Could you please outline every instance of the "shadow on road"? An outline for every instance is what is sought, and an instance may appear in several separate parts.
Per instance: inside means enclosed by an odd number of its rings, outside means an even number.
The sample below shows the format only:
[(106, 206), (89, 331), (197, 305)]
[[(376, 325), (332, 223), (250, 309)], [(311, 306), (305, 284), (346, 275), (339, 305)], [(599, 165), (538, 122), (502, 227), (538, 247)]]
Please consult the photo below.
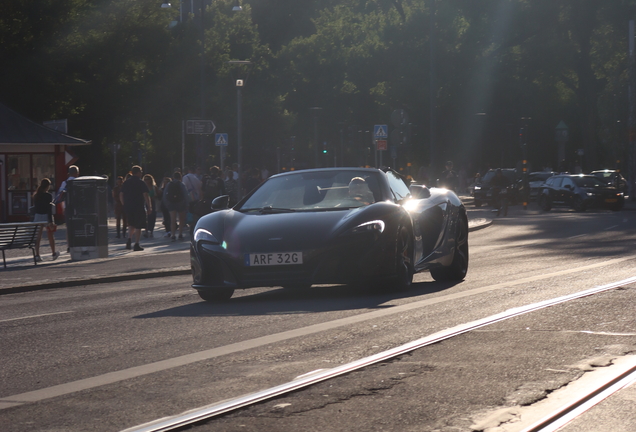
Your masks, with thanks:
[(291, 289), (276, 288), (251, 294), (250, 290), (236, 291), (234, 297), (228, 301), (218, 303), (200, 302), (167, 309), (134, 317), (140, 319), (170, 317), (241, 316), (282, 315), (313, 312), (317, 313), (326, 312), (359, 310), (363, 312), (375, 309), (389, 308), (395, 306), (384, 304), (392, 300), (404, 298), (413, 298), (442, 291), (452, 287), (457, 284), (428, 281), (413, 284), (409, 291), (402, 293), (379, 292), (375, 289), (342, 285), (318, 286), (307, 289), (289, 290)]

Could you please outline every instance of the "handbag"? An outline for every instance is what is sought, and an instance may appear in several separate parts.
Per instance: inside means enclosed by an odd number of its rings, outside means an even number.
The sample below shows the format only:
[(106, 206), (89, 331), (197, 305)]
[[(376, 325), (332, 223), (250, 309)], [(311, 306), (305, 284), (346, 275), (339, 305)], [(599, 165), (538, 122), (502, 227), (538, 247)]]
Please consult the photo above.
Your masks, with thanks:
[(57, 225), (56, 225), (52, 223), (46, 226), (47, 231), (53, 233), (57, 231)]

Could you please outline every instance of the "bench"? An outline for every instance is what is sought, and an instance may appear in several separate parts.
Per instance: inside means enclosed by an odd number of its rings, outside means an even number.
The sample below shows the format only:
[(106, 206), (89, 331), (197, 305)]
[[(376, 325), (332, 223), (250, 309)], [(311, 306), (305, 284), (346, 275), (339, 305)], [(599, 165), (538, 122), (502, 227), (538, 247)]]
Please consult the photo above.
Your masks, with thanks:
[(34, 263), (36, 266), (37, 264), (34, 246), (35, 247), (38, 234), (38, 229), (47, 224), (36, 222), (26, 222), (24, 223), (0, 223), (0, 249), (2, 251), (4, 267), (6, 270), (6, 264), (5, 251), (12, 249), (28, 248), (32, 250)]

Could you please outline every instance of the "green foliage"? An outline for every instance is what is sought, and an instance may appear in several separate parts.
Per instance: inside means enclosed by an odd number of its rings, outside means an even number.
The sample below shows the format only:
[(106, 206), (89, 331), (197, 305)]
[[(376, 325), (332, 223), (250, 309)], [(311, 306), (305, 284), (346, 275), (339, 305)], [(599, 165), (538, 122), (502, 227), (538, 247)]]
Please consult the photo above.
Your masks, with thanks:
[[(70, 134), (93, 140), (93, 147), (82, 150), (80, 163), (89, 171), (109, 172), (112, 162), (107, 144), (120, 143), (120, 170), (139, 160), (132, 143), (139, 141), (147, 171), (160, 175), (181, 164), (182, 120), (203, 116), (214, 120), (218, 132), (229, 132), (228, 163), (236, 160), (237, 90), (235, 86), (238, 68), (227, 63), (232, 60), (252, 61), (242, 93), (245, 165), (267, 163), (273, 172), (281, 156), (281, 165), (312, 166), (316, 131), (318, 142), (327, 141), (340, 163), (361, 164), (371, 143), (367, 132), (375, 124), (389, 124), (393, 109), (406, 109), (414, 126), (408, 146), (398, 148), (397, 166), (455, 159), (458, 166), (515, 165), (521, 156), (517, 136), (521, 117), (531, 117), (529, 155), (535, 167), (557, 164), (553, 128), (562, 120), (570, 126), (569, 161), (575, 164), (574, 150), (584, 148), (588, 170), (626, 157), (627, 17), (635, 16), (635, 0), (602, 1), (598, 0), (275, 0), (242, 1), (243, 12), (232, 12), (233, 0), (206, 0), (202, 21), (198, 12), (180, 17), (177, 1), (167, 10), (154, 0), (28, 0), (7, 3), (0, 18), (0, 101), (38, 122), (52, 118), (69, 118)], [(209, 138), (186, 137), (186, 162), (205, 160), (219, 165), (218, 150)], [(356, 135), (344, 145), (344, 129), (355, 124)], [(315, 131), (311, 107), (322, 107)], [(435, 131), (431, 131), (431, 103), (435, 106)], [(436, 83), (431, 93), (430, 78)]]

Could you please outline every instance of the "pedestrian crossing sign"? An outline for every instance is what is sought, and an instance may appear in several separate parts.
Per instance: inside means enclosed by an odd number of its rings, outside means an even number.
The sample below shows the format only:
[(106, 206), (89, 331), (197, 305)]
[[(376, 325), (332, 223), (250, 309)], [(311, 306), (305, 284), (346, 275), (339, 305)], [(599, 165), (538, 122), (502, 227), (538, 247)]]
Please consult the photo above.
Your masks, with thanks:
[(227, 146), (228, 144), (228, 134), (226, 133), (219, 133), (215, 134), (215, 145), (218, 146)]
[(388, 129), (387, 125), (375, 125), (374, 128), (374, 138), (377, 139), (384, 139), (388, 138)]

